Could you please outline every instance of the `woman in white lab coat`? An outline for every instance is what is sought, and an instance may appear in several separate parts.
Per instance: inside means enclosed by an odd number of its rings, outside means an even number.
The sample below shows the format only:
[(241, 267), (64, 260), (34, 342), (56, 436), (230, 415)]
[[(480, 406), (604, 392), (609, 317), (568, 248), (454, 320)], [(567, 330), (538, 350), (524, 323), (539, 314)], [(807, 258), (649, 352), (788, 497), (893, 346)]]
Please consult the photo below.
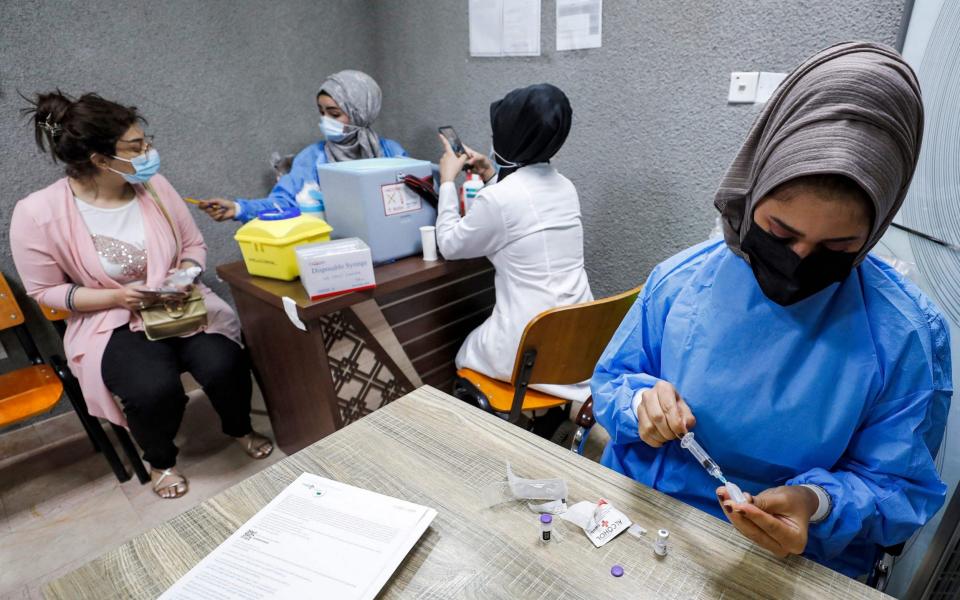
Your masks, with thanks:
[[(441, 135), (446, 150), (440, 161), (441, 182), (436, 233), (440, 251), (447, 260), (486, 256), (495, 267), (496, 304), (491, 316), (467, 337), (456, 358), (456, 368), (466, 368), (509, 382), (523, 329), (534, 316), (548, 309), (593, 300), (584, 265), (583, 236), (579, 198), (575, 186), (548, 162), (561, 147), (570, 129), (572, 110), (565, 94), (553, 85), (540, 84), (514, 90), (490, 106), (494, 164), (489, 158), (470, 149), (458, 157)], [(481, 175), (485, 183), (466, 215), (461, 218), (455, 178), (467, 166)], [(583, 401), (590, 395), (588, 384), (564, 386), (546, 385), (532, 387), (570, 400)]]

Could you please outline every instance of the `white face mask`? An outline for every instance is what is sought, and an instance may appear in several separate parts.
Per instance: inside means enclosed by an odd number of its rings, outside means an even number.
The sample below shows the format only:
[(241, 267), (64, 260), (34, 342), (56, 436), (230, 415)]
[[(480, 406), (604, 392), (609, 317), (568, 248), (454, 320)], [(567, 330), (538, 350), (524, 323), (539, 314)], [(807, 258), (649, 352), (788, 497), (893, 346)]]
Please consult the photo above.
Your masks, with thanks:
[(505, 159), (497, 153), (492, 144), (489, 157), (491, 161), (495, 165), (497, 172), (501, 167), (508, 168), (518, 168), (522, 165), (512, 162)]
[(342, 122), (324, 115), (319, 123), (319, 127), (325, 139), (332, 142), (337, 142), (342, 140), (346, 135), (345, 130), (345, 126)]

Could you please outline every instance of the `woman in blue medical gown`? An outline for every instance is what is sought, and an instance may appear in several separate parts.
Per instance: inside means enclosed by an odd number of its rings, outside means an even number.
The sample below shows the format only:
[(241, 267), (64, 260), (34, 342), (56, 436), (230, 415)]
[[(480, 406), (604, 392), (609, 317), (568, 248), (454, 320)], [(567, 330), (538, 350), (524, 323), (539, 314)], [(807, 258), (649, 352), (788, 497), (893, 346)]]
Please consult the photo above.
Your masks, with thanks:
[(362, 71), (344, 70), (329, 76), (321, 85), (316, 97), (317, 108), (321, 116), (319, 125), (323, 138), (300, 151), (293, 160), (290, 172), (280, 178), (268, 196), (263, 198), (212, 198), (201, 201), (200, 208), (216, 221), (235, 220), (246, 222), (254, 218), (262, 211), (298, 206), (299, 197), (306, 196), (316, 203), (319, 211), (324, 211), (322, 190), (317, 165), (360, 159), (383, 157), (405, 157), (407, 153), (398, 142), (379, 136), (372, 126), (380, 114), (382, 98), (381, 89), (374, 79)]
[[(601, 460), (609, 467), (720, 518), (726, 516), (741, 533), (778, 556), (801, 554), (853, 577), (868, 572), (877, 548), (903, 542), (941, 507), (946, 493), (934, 460), (942, 438), (952, 392), (948, 328), (939, 310), (911, 282), (867, 252), (878, 242), (903, 201), (916, 164), (922, 136), (923, 113), (919, 87), (913, 72), (893, 49), (872, 44), (849, 43), (830, 47), (809, 59), (789, 75), (762, 111), (716, 193), (726, 239), (699, 244), (658, 265), (600, 360), (591, 384), (597, 419), (613, 437)], [(690, 430), (732, 481), (748, 493), (746, 503), (735, 503), (677, 441)]]

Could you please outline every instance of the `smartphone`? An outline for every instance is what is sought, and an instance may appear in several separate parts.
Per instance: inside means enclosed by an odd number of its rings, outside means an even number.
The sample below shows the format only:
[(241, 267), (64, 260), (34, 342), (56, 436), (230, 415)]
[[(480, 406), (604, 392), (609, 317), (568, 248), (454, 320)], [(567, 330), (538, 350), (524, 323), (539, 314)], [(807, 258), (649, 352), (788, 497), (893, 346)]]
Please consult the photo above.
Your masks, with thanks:
[(465, 149), (460, 139), (452, 126), (442, 126), (438, 128), (439, 133), (445, 137), (453, 150), (458, 156), (466, 153)]

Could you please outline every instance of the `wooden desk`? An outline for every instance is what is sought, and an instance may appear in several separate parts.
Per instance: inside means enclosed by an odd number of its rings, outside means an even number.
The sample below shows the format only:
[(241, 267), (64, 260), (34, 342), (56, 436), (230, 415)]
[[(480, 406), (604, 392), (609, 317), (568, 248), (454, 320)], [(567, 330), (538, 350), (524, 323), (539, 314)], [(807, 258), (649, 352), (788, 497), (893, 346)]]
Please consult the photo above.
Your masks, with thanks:
[[(438, 516), (378, 598), (565, 599), (754, 599), (758, 598), (863, 599), (888, 597), (838, 573), (799, 557), (780, 560), (753, 545), (727, 523), (652, 490), (584, 458), (426, 386), (331, 435), (50, 584), (44, 591), (49, 599), (154, 598), (170, 586), (304, 471), (436, 508)], [(507, 459), (520, 477), (564, 477), (570, 490), (569, 502), (605, 497), (650, 532), (639, 539), (625, 533), (597, 550), (580, 531), (559, 518), (554, 525), (560, 539), (541, 546), (536, 515), (516, 501), (488, 509), (478, 506), (482, 488), (504, 479)], [(651, 534), (661, 527), (670, 530), (669, 556), (658, 560), (652, 550)], [(612, 564), (622, 564), (626, 575), (616, 579), (609, 574)]]
[[(217, 274), (229, 284), (278, 444), (288, 455), (414, 389), (414, 385), (350, 307), (374, 298), (423, 383), (449, 391), (455, 373), (454, 356), (468, 333), (489, 316), (495, 302), (492, 267), (486, 259), (427, 262), (416, 256), (375, 268), (376, 289), (310, 301), (298, 279), (290, 282), (251, 276), (242, 261), (217, 267)], [(298, 330), (285, 315), (282, 297), (292, 297), (307, 331)]]

